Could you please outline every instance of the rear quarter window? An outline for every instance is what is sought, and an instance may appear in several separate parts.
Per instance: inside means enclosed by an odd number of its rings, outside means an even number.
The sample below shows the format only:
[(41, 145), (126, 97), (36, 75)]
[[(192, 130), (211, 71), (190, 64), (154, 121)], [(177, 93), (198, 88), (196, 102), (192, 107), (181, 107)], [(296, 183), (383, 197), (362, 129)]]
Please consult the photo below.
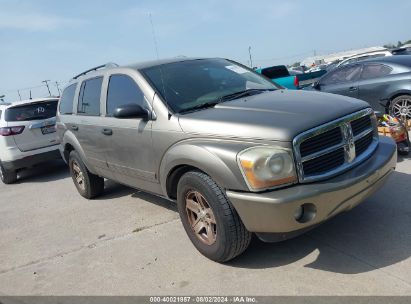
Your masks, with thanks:
[(363, 69), (361, 77), (361, 79), (370, 79), (387, 76), (391, 73), (392, 69), (391, 67), (381, 64), (366, 64)]
[(72, 114), (73, 110), (73, 106), (74, 96), (77, 84), (73, 84), (65, 88), (65, 89), (60, 99), (59, 106), (59, 110), (60, 114)]
[(5, 111), (5, 120), (10, 122), (15, 121), (22, 121), (41, 120), (51, 118), (56, 116), (58, 100), (54, 100), (52, 101), (43, 102), (39, 103), (27, 104), (20, 106), (9, 108)]

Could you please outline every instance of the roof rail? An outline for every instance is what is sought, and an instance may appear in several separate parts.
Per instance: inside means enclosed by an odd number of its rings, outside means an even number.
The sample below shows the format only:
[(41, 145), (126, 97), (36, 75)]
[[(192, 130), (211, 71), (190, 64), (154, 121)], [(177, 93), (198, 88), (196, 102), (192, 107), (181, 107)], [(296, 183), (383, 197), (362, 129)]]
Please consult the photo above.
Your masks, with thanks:
[(85, 75), (90, 72), (99, 70), (99, 69), (115, 67), (118, 67), (119, 65), (115, 63), (111, 63), (107, 63), (106, 64), (97, 66), (93, 68), (87, 70), (73, 77), (72, 79), (76, 79), (80, 77), (81, 76)]

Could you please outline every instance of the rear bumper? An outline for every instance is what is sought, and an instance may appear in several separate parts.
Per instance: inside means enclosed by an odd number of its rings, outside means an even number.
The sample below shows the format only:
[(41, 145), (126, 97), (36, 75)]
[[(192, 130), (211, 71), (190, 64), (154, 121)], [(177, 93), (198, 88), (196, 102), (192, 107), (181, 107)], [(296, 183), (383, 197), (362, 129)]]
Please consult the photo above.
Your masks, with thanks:
[(28, 167), (44, 162), (55, 159), (61, 158), (61, 156), (57, 146), (54, 146), (56, 147), (52, 150), (36, 154), (28, 155), (22, 158), (10, 161), (6, 161), (2, 162), (3, 167), (7, 170), (16, 170)]
[[(234, 206), (246, 227), (249, 231), (261, 233), (260, 237), (267, 240), (271, 237), (265, 233), (273, 234), (275, 241), (295, 236), (342, 212), (350, 209), (356, 206), (381, 187), (389, 175), (395, 168), (397, 159), (396, 146), (393, 140), (387, 137), (380, 137), (379, 146), (370, 158), (345, 173), (325, 181), (308, 184), (302, 184), (279, 190), (262, 193), (243, 193), (231, 191), (227, 191), (227, 195)], [(304, 223), (297, 222), (294, 215), (297, 209), (304, 204), (315, 205), (315, 216), (310, 220)]]

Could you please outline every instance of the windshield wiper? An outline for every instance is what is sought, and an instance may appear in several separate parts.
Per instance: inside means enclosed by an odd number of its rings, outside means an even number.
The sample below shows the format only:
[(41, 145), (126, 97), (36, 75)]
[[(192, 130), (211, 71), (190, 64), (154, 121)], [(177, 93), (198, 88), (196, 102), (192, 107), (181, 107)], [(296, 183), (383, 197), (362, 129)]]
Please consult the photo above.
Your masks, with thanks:
[(201, 109), (211, 108), (218, 104), (220, 102), (216, 101), (213, 101), (209, 102), (201, 104), (179, 111), (179, 113), (182, 113), (189, 112)]
[(249, 96), (267, 91), (272, 91), (277, 89), (249, 89), (241, 91), (222, 96), (215, 100), (201, 104), (179, 111), (179, 113), (184, 113), (202, 109), (211, 108), (218, 104), (223, 102), (226, 101), (232, 100), (246, 96)]
[(23, 121), (26, 121), (39, 120), (47, 119), (49, 117), (45, 116), (36, 116), (34, 117), (28, 117), (23, 119)]
[(267, 91), (272, 91), (276, 89), (247, 89), (242, 91), (237, 92), (222, 96), (219, 98), (219, 102), (232, 100), (247, 96), (252, 96), (252, 95), (261, 93)]

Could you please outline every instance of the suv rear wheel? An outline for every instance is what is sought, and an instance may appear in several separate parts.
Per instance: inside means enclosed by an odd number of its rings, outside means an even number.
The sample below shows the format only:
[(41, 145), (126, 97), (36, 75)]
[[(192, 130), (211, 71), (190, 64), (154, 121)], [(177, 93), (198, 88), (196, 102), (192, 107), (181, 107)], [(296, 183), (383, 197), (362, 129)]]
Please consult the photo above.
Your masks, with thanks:
[(17, 172), (15, 171), (10, 170), (6, 170), (0, 162), (0, 177), (3, 183), (6, 184), (11, 184), (16, 182), (17, 180)]
[(93, 174), (88, 170), (79, 155), (76, 151), (71, 151), (69, 158), (69, 166), (71, 175), (74, 183), (79, 193), (84, 197), (88, 199), (94, 198), (101, 194), (104, 190), (104, 180), (103, 178)]
[(192, 171), (183, 175), (178, 184), (177, 195), (177, 203), (180, 216), (184, 227), (190, 239), (194, 245), (203, 255), (212, 260), (219, 262), (224, 262), (232, 259), (239, 255), (247, 249), (251, 240), (251, 233), (247, 231), (236, 211), (229, 201), (220, 187), (207, 175), (201, 172), (196, 171)]

